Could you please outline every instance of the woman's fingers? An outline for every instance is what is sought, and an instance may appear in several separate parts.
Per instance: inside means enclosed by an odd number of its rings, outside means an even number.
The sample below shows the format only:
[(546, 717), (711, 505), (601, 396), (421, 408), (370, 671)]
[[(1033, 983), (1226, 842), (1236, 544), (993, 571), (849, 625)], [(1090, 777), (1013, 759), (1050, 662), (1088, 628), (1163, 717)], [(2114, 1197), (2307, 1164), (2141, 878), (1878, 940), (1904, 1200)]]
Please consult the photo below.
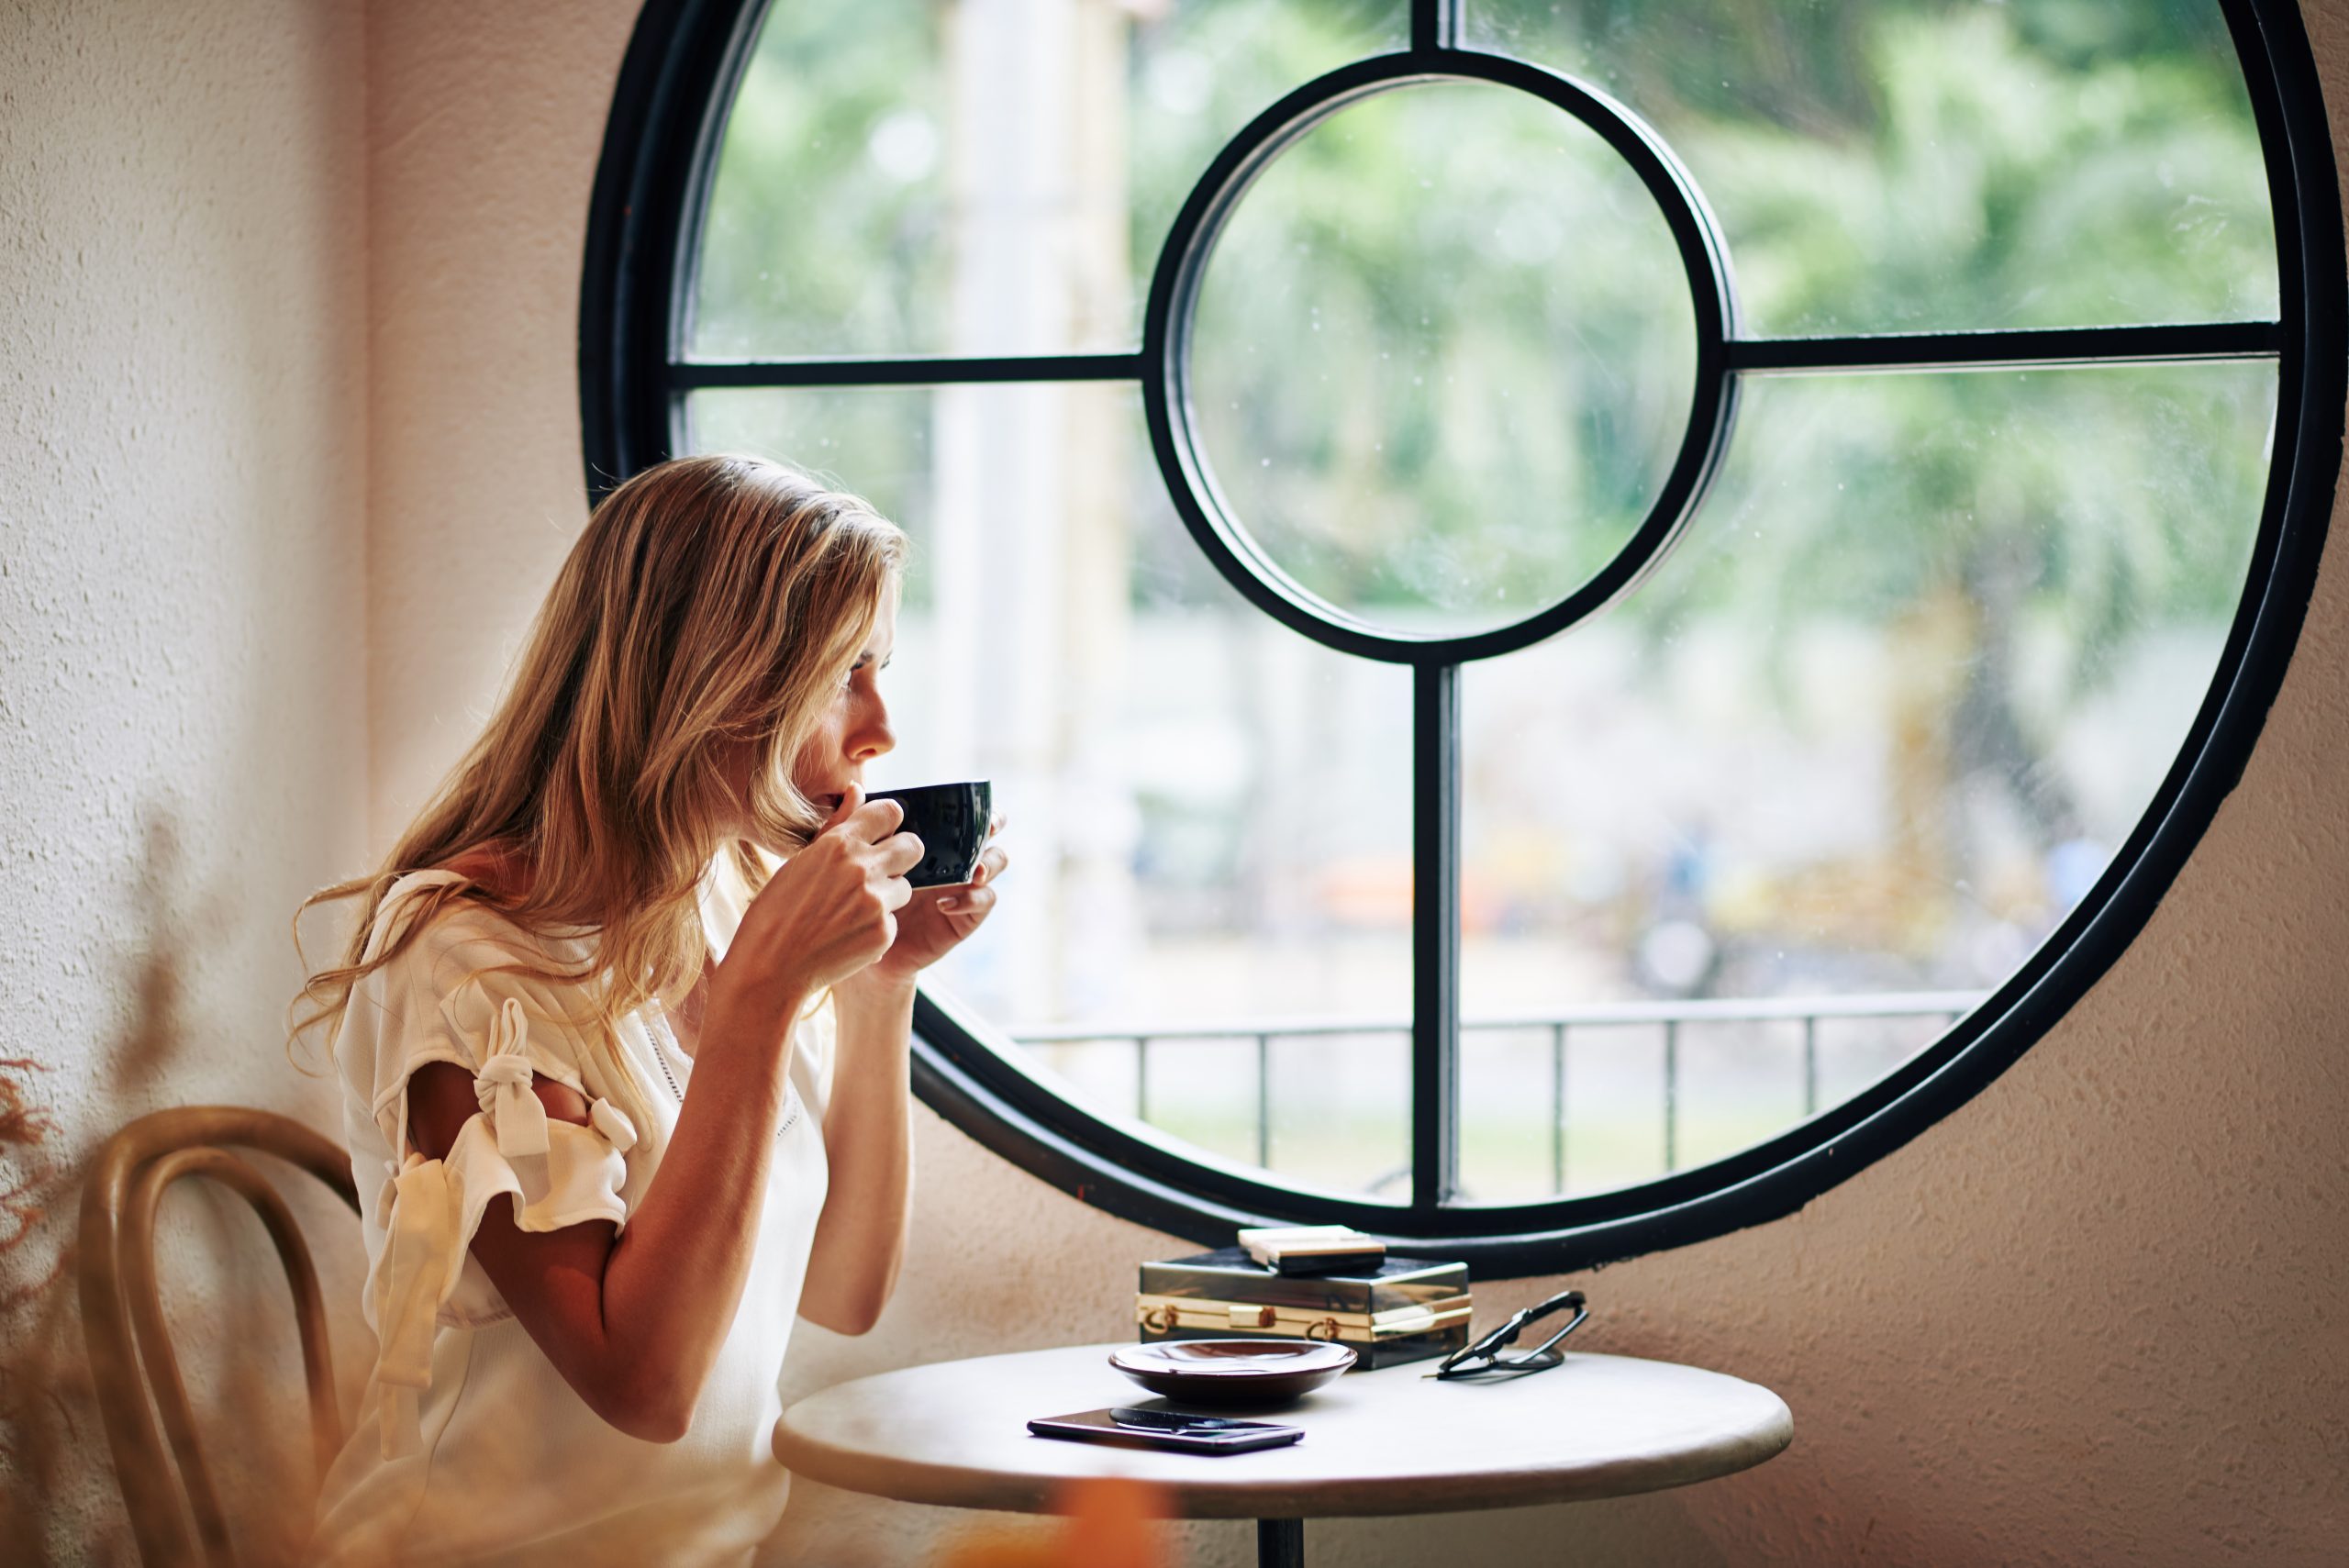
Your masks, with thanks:
[(990, 833), (967, 884), (975, 886), (994, 880), (1001, 875), (1008, 864), (1008, 853), (992, 836), (999, 832), (1006, 819), (1000, 813), (991, 822)]
[[(904, 822), (904, 810), (901, 804), (894, 800), (862, 801), (862, 791), (852, 784), (834, 820), (851, 822), (854, 832), (865, 842), (878, 843), (895, 834)], [(853, 810), (849, 809), (851, 800), (862, 803)]]
[(940, 898), (936, 906), (941, 912), (953, 917), (966, 925), (974, 925), (992, 909), (997, 895), (992, 888), (973, 885), (956, 891)]
[(829, 831), (848, 819), (865, 806), (861, 785), (852, 783), (842, 795), (840, 803), (829, 817), (818, 832)]
[(886, 874), (893, 877), (902, 877), (919, 864), (925, 852), (923, 842), (918, 836), (908, 832), (899, 832), (877, 843), (877, 862)]

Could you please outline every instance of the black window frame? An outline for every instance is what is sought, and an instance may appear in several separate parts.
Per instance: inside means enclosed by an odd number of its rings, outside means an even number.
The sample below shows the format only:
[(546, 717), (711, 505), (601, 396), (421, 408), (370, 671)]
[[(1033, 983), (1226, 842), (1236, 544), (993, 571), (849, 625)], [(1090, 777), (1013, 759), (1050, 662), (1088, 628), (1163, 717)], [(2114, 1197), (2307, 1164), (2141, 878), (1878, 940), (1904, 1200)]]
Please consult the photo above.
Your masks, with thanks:
[[(1785, 339), (1745, 337), (1724, 280), (1707, 329), (1704, 249), (1719, 240), (1693, 195), (1675, 211), (1668, 149), (1647, 163), (1575, 95), (1597, 96), (1547, 70), (1460, 48), (1460, 0), (1412, 0), (1408, 49), (1339, 70), (1275, 104), (1224, 149), (1178, 217), (1153, 282), (1141, 352), (996, 358), (843, 358), (732, 364), (686, 363), (684, 330), (705, 204), (729, 108), (769, 0), (649, 0), (619, 72), (588, 215), (578, 343), (582, 426), (590, 498), (681, 448), (685, 395), (703, 387), (1116, 380), (1142, 384), (1156, 455), (1193, 538), (1256, 606), (1308, 637), (1414, 669), (1414, 858), (1421, 896), (1414, 912), (1413, 1199), (1402, 1207), (1303, 1192), (1191, 1159), (1085, 1112), (995, 1045), (987, 1024), (927, 992), (917, 1002), (912, 1078), (923, 1101), (986, 1147), (1084, 1202), (1202, 1244), (1226, 1244), (1234, 1226), (1276, 1222), (1351, 1222), (1403, 1249), (1464, 1257), (1486, 1278), (1559, 1273), (1707, 1239), (1785, 1216), (1907, 1142), (1976, 1095), (2054, 1026), (2135, 939), (2242, 773), (2294, 651), (2331, 519), (2349, 384), (2349, 279), (2331, 128), (2299, 7), (2290, 0), (2217, 0), (2234, 40), (2265, 156), (2278, 252), (2278, 321)], [(2169, 362), (2273, 358), (2279, 370), (2274, 457), (2246, 588), (2212, 682), (2174, 765), (2098, 886), (2014, 975), (1932, 1046), (1854, 1097), (1739, 1154), (1618, 1191), (1505, 1207), (1452, 1205), (1457, 1173), (1459, 695), (1463, 662), (1546, 637), (1621, 590), (1687, 518), (1718, 463), (1743, 376), (1834, 370)], [(1515, 628), (1411, 645), (1344, 626), (1283, 592), (1176, 475), (1188, 456), (1180, 384), (1185, 303), (1217, 224), (1264, 160), (1344, 101), (1402, 83), (1444, 77), (1495, 81), (1547, 97), (1609, 136), (1664, 203), (1699, 300), (1698, 417), (1656, 516), (1593, 587)]]

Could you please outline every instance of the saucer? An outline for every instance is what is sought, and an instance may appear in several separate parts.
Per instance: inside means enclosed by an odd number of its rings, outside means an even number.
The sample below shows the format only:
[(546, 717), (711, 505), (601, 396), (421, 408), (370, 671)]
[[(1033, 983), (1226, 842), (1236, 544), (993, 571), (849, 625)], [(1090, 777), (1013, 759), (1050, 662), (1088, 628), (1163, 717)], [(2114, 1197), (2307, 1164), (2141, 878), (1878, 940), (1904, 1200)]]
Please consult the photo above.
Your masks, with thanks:
[(1174, 1400), (1199, 1405), (1270, 1407), (1287, 1404), (1349, 1370), (1356, 1361), (1354, 1350), (1338, 1343), (1303, 1339), (1210, 1339), (1163, 1341), (1121, 1348), (1109, 1356), (1111, 1365), (1150, 1391)]

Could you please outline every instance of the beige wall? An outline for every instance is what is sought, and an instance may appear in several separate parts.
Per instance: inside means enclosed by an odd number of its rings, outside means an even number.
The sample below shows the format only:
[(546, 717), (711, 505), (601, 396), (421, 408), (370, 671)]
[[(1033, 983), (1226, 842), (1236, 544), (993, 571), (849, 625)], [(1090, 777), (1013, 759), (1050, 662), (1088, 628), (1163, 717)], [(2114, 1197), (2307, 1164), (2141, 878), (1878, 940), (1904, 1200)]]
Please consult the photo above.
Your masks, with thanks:
[[(39, 1083), (69, 1153), (129, 1108), (187, 1092), (317, 1108), (316, 1095), (278, 1070), (266, 1025), (291, 972), (274, 943), (296, 889), (359, 863), (359, 769), (368, 768), (367, 842), (380, 848), (477, 722), (529, 610), (582, 518), (573, 338), (585, 199), (633, 0), (376, 0), (362, 50), (345, 7), (214, 4), (1, 10), (0, 406), (16, 436), (0, 585), (0, 762), (11, 817), (0, 871), (0, 1038), (59, 1067)], [(2317, 1562), (2338, 1557), (2344, 1507), (2349, 1073), (2334, 1043), (2349, 1027), (2337, 953), (2349, 942), (2349, 588), (2336, 558), (2320, 586), (2300, 654), (2245, 779), (2137, 947), (2037, 1050), (1965, 1111), (1789, 1221), (1598, 1274), (1590, 1348), (1684, 1357), (1776, 1387), (1796, 1411), (1794, 1450), (1751, 1474), (1675, 1494), (1573, 1509), (1312, 1527), (1314, 1560), (1364, 1562)], [(1119, 1334), (1134, 1262), (1173, 1243), (1097, 1214), (1003, 1165), (924, 1111), (915, 1262), (883, 1328), (859, 1342), (806, 1330), (791, 1375), (802, 1386), (919, 1360)], [(915, 1562), (970, 1518), (800, 1487), (771, 1562)], [(126, 1096), (108, 1069), (139, 952), (185, 952), (201, 1047)], [(2349, 104), (2349, 16), (2331, 2), (2311, 16), (2334, 102)], [(1245, 1527), (1202, 1524), (1185, 1532), (1190, 1562), (1251, 1562)], [(146, 891), (148, 815), (179, 822), (181, 853)], [(95, 1518), (106, 1484), (84, 1471), (57, 1517)], [(1528, 1281), (1484, 1293), (1499, 1308), (1551, 1286)], [(367, 628), (363, 705), (352, 628)], [(352, 518), (368, 516), (362, 580)]]
[(584, 515), (575, 368), (577, 300), (587, 197), (614, 80), (637, 5), (379, 0), (370, 6), (368, 72), (372, 285), (366, 317), (374, 414), (367, 588), (371, 628), (369, 721), (373, 761), (373, 845), (383, 853), (434, 783), (479, 728), (507, 662)]
[[(72, 1217), (69, 1166), (128, 1116), (184, 1100), (235, 1100), (325, 1117), (323, 1085), (291, 1073), (283, 1047), (284, 1006), (300, 978), (286, 935), (291, 907), (321, 876), (362, 854), (367, 780), (362, 562), (367, 472), (362, 15), (355, 0), (182, 0), (140, 4), (0, 0), (0, 1056), (41, 1063), (10, 1074), (52, 1123), (42, 1142), (0, 1141), (0, 1191), (28, 1184), (1, 1227), (0, 1320), (0, 1561), (83, 1551), (120, 1507), (72, 1393), (78, 1340), (65, 1292), (23, 1294), (52, 1269)], [(261, 1243), (257, 1226), (193, 1195), (167, 1207), (166, 1275), (185, 1322), (234, 1317), (272, 1325), (233, 1368), (201, 1363), (198, 1383), (217, 1396), (224, 1372), (263, 1383), (295, 1375), (288, 1318), (262, 1273), (227, 1278), (202, 1260)], [(49, 1514), (48, 1546), (19, 1536), (28, 1505)], [(51, 1218), (22, 1230), (17, 1218), (46, 1203)]]

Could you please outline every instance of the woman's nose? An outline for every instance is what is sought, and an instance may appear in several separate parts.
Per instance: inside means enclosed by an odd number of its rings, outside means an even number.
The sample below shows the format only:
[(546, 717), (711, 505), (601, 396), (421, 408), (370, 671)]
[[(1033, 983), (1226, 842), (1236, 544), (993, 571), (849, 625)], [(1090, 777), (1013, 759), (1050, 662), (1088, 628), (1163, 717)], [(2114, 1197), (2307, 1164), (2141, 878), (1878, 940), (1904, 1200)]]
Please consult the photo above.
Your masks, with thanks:
[(885, 705), (876, 695), (860, 716), (860, 721), (852, 730), (849, 739), (849, 751), (852, 760), (862, 762), (894, 751), (895, 738), (889, 724)]

